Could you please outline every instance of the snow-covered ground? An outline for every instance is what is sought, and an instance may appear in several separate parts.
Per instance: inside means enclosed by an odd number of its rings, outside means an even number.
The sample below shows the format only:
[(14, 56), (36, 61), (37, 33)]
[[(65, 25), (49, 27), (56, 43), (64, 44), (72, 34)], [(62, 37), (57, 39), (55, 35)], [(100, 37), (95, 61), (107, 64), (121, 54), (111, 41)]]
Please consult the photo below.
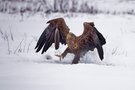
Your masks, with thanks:
[[(22, 22), (20, 16), (14, 15), (0, 14), (0, 90), (91, 90), (135, 90), (135, 48), (134, 49), (135, 43), (135, 17), (128, 15), (101, 15), (103, 14), (93, 15), (80, 14), (78, 15), (74, 14), (73, 17), (69, 17), (66, 15), (53, 14), (53, 15), (46, 17), (42, 17), (44, 16), (38, 14), (28, 18), (24, 18)], [(39, 37), (47, 25), (46, 22), (51, 19), (57, 17), (63, 17), (69, 27), (71, 32), (75, 33), (76, 35), (80, 35), (83, 31), (83, 22), (88, 21), (93, 21), (98, 29), (105, 37), (107, 41), (106, 45), (103, 46), (105, 55), (104, 61), (100, 61), (98, 57), (96, 49), (92, 52), (88, 52), (81, 60), (79, 64), (71, 65), (72, 60), (74, 55), (69, 54), (65, 59), (60, 62), (58, 57), (53, 56), (57, 53), (62, 53), (66, 47), (61, 45), (60, 49), (56, 51), (53, 45), (45, 54), (35, 53), (34, 48)]]

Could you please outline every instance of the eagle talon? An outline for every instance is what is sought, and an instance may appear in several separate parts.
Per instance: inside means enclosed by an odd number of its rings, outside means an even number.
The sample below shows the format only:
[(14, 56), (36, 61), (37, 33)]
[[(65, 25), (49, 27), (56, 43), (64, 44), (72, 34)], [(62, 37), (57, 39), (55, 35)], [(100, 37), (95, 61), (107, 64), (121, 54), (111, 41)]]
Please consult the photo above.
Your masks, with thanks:
[(62, 58), (62, 55), (55, 54), (57, 55), (54, 55), (60, 58), (60, 62)]

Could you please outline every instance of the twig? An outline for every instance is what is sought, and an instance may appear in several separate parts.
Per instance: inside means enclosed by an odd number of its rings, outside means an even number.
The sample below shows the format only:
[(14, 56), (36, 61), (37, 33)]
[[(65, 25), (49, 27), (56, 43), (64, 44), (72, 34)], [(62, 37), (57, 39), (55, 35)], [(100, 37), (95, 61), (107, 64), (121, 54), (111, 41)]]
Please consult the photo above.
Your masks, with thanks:
[(0, 32), (1, 36), (4, 40), (6, 40), (5, 36), (2, 30), (0, 28)]
[(22, 51), (25, 52), (26, 47), (27, 43), (26, 45), (27, 36), (28, 35), (24, 34), (25, 38), (24, 36), (24, 46)]
[(21, 42), (20, 42), (18, 46), (14, 52), (15, 55), (18, 49), (21, 45), (24, 40), (24, 37)]
[(10, 48), (9, 39), (7, 33), (5, 31), (5, 38), (7, 42), (8, 48), (8, 54), (10, 54), (11, 50), (10, 52)]
[(29, 50), (29, 49), (34, 39), (34, 37), (28, 45), (27, 52), (28, 54)]
[(11, 40), (14, 41), (13, 34), (11, 30), (11, 27), (10, 30)]

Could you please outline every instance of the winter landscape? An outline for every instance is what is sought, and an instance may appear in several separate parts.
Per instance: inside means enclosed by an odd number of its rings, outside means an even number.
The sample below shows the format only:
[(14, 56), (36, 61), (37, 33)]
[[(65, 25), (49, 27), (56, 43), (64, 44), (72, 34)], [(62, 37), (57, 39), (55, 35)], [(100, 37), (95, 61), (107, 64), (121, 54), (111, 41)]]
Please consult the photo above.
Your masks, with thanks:
[[(19, 0), (1, 0), (0, 3), (0, 90), (135, 90), (135, 28), (135, 0), (81, 0)], [(54, 49), (54, 45), (45, 53), (42, 56), (41, 53), (35, 53), (35, 47), (38, 40), (41, 34), (47, 26), (46, 22), (51, 19), (58, 18), (56, 17), (61, 17), (65, 19), (66, 23), (70, 29), (69, 30), (77, 35), (81, 35), (83, 31), (83, 22), (94, 22), (96, 27), (103, 35), (106, 39), (107, 43), (103, 46), (104, 52), (104, 58), (102, 62), (99, 58), (96, 49), (93, 51), (89, 51), (86, 55), (82, 57), (79, 63), (75, 65), (71, 64), (74, 56), (75, 55), (69, 54), (61, 61), (54, 54), (61, 54), (64, 50), (68, 46), (60, 45), (61, 48), (57, 50)]]

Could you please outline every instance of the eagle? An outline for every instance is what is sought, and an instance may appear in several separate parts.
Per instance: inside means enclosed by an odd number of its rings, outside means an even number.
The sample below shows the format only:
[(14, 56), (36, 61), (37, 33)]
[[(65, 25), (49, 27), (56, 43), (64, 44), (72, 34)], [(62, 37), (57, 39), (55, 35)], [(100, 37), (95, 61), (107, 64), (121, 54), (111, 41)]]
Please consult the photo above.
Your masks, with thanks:
[(103, 48), (102, 47), (106, 42), (105, 38), (103, 36), (96, 28), (94, 24), (94, 22), (83, 22), (84, 30), (82, 34), (83, 35), (78, 36), (68, 31), (71, 31), (70, 30), (66, 24), (65, 20), (62, 18), (57, 18), (50, 20), (46, 23), (49, 24), (45, 29), (41, 35), (37, 43), (35, 48), (37, 53), (38, 52), (41, 50), (42, 50), (41, 54), (42, 54), (47, 51), (52, 44), (54, 43), (55, 48), (56, 50), (60, 48), (60, 43), (66, 45), (67, 43), (67, 47), (64, 52), (60, 55), (55, 55), (61, 58), (63, 58), (69, 53), (71, 53), (75, 55), (73, 60), (72, 63), (73, 64), (77, 64), (79, 61), (81, 56), (82, 56), (88, 52), (89, 50), (93, 51), (96, 48), (100, 59), (103, 60), (104, 56)]

